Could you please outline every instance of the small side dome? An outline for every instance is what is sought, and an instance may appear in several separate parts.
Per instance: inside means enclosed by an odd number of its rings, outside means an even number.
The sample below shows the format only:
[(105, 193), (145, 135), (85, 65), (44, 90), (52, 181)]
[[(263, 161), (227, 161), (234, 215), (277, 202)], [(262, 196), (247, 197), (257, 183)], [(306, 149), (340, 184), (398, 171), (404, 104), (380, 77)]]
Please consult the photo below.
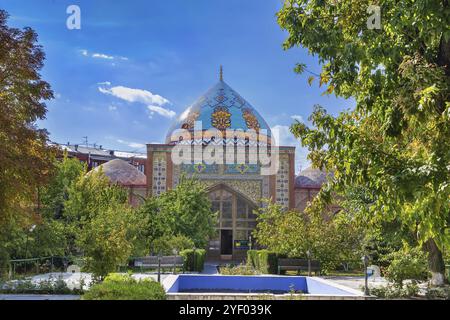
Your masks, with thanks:
[(324, 183), (326, 183), (327, 178), (328, 174), (325, 171), (308, 167), (307, 169), (303, 170), (296, 176), (295, 181), (295, 188), (321, 188)]
[(146, 185), (146, 176), (134, 166), (123, 160), (119, 159), (113, 159), (93, 169), (97, 171), (102, 168), (103, 173), (109, 178), (112, 183), (117, 183), (128, 186), (131, 185)]

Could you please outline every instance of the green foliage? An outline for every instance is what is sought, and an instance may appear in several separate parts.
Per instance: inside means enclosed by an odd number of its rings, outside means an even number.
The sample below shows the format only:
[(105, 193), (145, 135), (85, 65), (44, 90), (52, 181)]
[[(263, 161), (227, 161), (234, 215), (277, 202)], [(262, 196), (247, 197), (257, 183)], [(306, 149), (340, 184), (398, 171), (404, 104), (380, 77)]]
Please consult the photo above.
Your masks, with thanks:
[(93, 285), (82, 297), (83, 300), (165, 300), (166, 296), (164, 289), (159, 283), (153, 280), (146, 279), (140, 280), (136, 280), (127, 274), (123, 275), (112, 274), (107, 276), (103, 282)]
[(220, 267), (220, 274), (227, 275), (256, 275), (260, 273), (257, 271), (252, 267), (248, 264), (240, 264), (236, 266), (234, 266), (228, 265)]
[(69, 158), (66, 151), (65, 151), (61, 160), (55, 161), (55, 171), (49, 182), (41, 191), (40, 195), (41, 207), (40, 211), (44, 217), (49, 218), (59, 219), (63, 218), (64, 206), (69, 196), (69, 191), (79, 178), (86, 173), (86, 168), (77, 158)]
[(359, 253), (364, 235), (361, 231), (359, 224), (342, 213), (332, 216), (327, 217), (326, 213), (322, 214), (315, 214), (301, 213), (295, 210), (289, 211), (285, 211), (279, 204), (267, 203), (267, 206), (260, 208), (257, 213), (257, 225), (254, 234), (259, 244), (280, 255), (295, 258), (306, 258), (306, 254), (309, 249), (313, 259), (321, 261), (321, 265), (324, 270), (332, 270), (342, 263), (354, 260), (359, 260), (361, 255)]
[(7, 282), (3, 284), (0, 283), (0, 293), (7, 294), (79, 294), (83, 292), (81, 288), (70, 289), (62, 278), (55, 279), (51, 277), (47, 280), (43, 280), (36, 283), (29, 280), (22, 281), (22, 280), (17, 281), (13, 282)]
[(196, 247), (200, 248), (205, 247), (214, 231), (215, 214), (211, 212), (211, 205), (205, 187), (196, 178), (188, 178), (182, 176), (176, 188), (169, 190), (158, 197), (148, 197), (142, 207), (138, 209), (138, 214), (145, 220), (145, 224), (143, 237), (153, 253), (158, 253), (159, 250), (168, 250), (169, 245), (164, 244), (164, 239), (171, 239), (174, 241), (181, 238), (181, 242), (187, 242), (183, 245), (174, 243), (173, 248), (178, 247), (181, 249), (193, 247), (186, 239), (191, 239)]
[(36, 121), (44, 119), (47, 111), (45, 102), (53, 98), (53, 93), (49, 84), (41, 79), (40, 70), (42, 69), (45, 56), (41, 46), (37, 42), (37, 34), (30, 28), (19, 29), (8, 27), (7, 23), (8, 15), (5, 10), (0, 10), (0, 68), (1, 72), (0, 81), (0, 226), (4, 224), (16, 223), (21, 227), (32, 222), (36, 217), (35, 205), (39, 196), (39, 190), (48, 180), (52, 173), (55, 154), (55, 148), (48, 146), (48, 132), (44, 129), (39, 129), (36, 125)]
[(199, 272), (203, 271), (206, 253), (206, 250), (202, 249), (187, 249), (180, 252), (180, 254), (184, 260), (184, 270), (187, 271), (195, 271)]
[(266, 250), (247, 250), (247, 264), (253, 269), (262, 274), (278, 274), (278, 257), (277, 253)]
[(66, 202), (64, 217), (70, 222), (73, 234), (74, 246), (84, 254), (86, 263), (86, 270), (92, 272), (96, 278), (101, 278), (112, 272), (116, 271), (118, 266), (125, 263), (133, 251), (133, 247), (139, 236), (142, 227), (141, 216), (135, 215), (127, 202), (127, 195), (124, 189), (115, 185), (111, 185), (107, 177), (100, 171), (91, 171), (88, 175), (80, 177), (78, 181), (69, 189), (69, 198)]
[(440, 287), (428, 288), (428, 290), (426, 292), (426, 297), (429, 299), (439, 299), (450, 300), (450, 287), (448, 286), (442, 286), (444, 287)]
[[(154, 241), (164, 237), (168, 237), (172, 235), (172, 232), (167, 218), (166, 220), (166, 212), (161, 212), (159, 209), (159, 197), (148, 197), (145, 201), (140, 207), (136, 209), (136, 215), (140, 216), (142, 220), (143, 225), (141, 237), (141, 242), (146, 249), (150, 248), (151, 253), (156, 254), (158, 249), (155, 246)], [(148, 254), (148, 251), (144, 253), (144, 254)]]
[(370, 289), (370, 294), (379, 298), (387, 299), (404, 298), (409, 298), (417, 296), (419, 292), (419, 288), (416, 283), (408, 283), (404, 286), (400, 287), (396, 285), (391, 284), (386, 286), (374, 287)]
[(428, 251), (430, 269), (437, 274), (443, 274), (442, 249), (450, 244), (450, 236), (444, 231), (448, 228), (450, 207), (450, 172), (448, 168), (450, 161), (450, 107), (449, 99), (450, 85), (450, 57), (449, 6), (446, 1), (383, 1), (381, 8), (381, 30), (367, 28), (369, 0), (347, 1), (337, 1), (287, 0), (278, 15), (278, 24), (289, 33), (284, 45), (285, 49), (302, 46), (318, 57), (322, 65), (319, 84), (327, 86), (326, 92), (345, 98), (352, 97), (356, 103), (355, 107), (334, 117), (318, 105), (310, 117), (311, 129), (302, 123), (295, 123), (291, 128), (292, 132), (310, 152), (308, 157), (316, 167), (333, 172), (334, 176), (312, 204), (311, 210), (320, 211), (331, 201), (331, 195), (344, 195), (349, 188), (362, 187), (371, 198), (362, 211), (371, 224), (389, 221), (398, 221), (416, 235), (418, 240)]
[(41, 46), (37, 42), (37, 34), (30, 28), (19, 29), (9, 27), (7, 23), (8, 15), (5, 11), (0, 9), (0, 106), (0, 275), (4, 273), (9, 259), (15, 257), (18, 252), (23, 253), (23, 247), (17, 247), (26, 236), (26, 231), (30, 226), (39, 222), (38, 202), (41, 189), (48, 181), (53, 172), (53, 162), (56, 152), (55, 148), (48, 146), (48, 132), (44, 129), (40, 129), (35, 125), (36, 121), (44, 119), (47, 111), (45, 102), (53, 98), (53, 93), (48, 83), (42, 80), (40, 74), (45, 56)]
[(184, 250), (189, 249), (193, 249), (194, 245), (193, 241), (189, 238), (182, 235), (176, 236), (164, 236), (155, 240), (153, 243), (153, 248), (155, 253), (160, 253), (163, 255), (173, 255), (175, 251), (178, 253)]
[(211, 211), (211, 204), (206, 191), (206, 187), (196, 179), (182, 176), (176, 188), (167, 191), (158, 198), (158, 205), (161, 215), (165, 218), (164, 222), (171, 227), (172, 234), (177, 235), (183, 235), (193, 240), (195, 246), (200, 248), (205, 247), (214, 231), (214, 222), (215, 215)]
[(401, 289), (405, 280), (423, 280), (427, 278), (427, 269), (426, 256), (420, 248), (416, 247), (412, 248), (408, 246), (404, 246), (401, 250), (389, 254), (386, 258), (390, 263), (385, 273), (385, 277)]

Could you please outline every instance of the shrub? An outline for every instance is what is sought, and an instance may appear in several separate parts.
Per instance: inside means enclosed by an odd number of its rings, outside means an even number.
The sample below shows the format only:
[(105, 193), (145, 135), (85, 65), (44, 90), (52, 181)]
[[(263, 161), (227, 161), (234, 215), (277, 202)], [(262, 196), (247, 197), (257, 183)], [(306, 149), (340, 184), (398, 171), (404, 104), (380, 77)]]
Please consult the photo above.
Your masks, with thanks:
[(433, 287), (427, 289), (426, 294), (427, 299), (437, 299), (450, 300), (450, 288), (449, 286), (445, 286), (443, 287)]
[(241, 264), (240, 265), (234, 266), (227, 265), (223, 267), (220, 267), (220, 274), (227, 275), (255, 275), (259, 274), (254, 268), (249, 265)]
[(375, 287), (370, 289), (370, 294), (380, 298), (388, 299), (401, 298), (408, 298), (412, 297), (417, 296), (419, 291), (419, 287), (414, 283), (408, 283), (401, 287), (397, 285), (392, 285), (392, 284), (382, 287)]
[(150, 279), (136, 280), (127, 274), (109, 274), (103, 282), (94, 285), (82, 297), (83, 300), (163, 300), (166, 298), (166, 294), (162, 286), (157, 282)]
[(277, 274), (278, 268), (278, 258), (277, 253), (266, 250), (248, 250), (247, 253), (247, 263), (256, 270), (263, 274)]
[(0, 285), (0, 293), (11, 294), (78, 294), (82, 293), (82, 289), (78, 288), (70, 289), (62, 278), (55, 279), (51, 277), (49, 279), (38, 282), (33, 282), (29, 280), (11, 281), (5, 283)]
[(200, 272), (203, 270), (206, 252), (206, 250), (202, 249), (188, 249), (181, 251), (180, 254), (184, 259), (184, 270), (187, 271), (195, 271)]
[(258, 257), (258, 250), (248, 250), (247, 253), (247, 264), (257, 270), (259, 270)]
[(179, 235), (175, 236), (164, 236), (157, 239), (153, 241), (153, 249), (156, 254), (160, 253), (163, 255), (173, 255), (174, 251), (181, 252), (181, 251), (194, 248), (194, 242), (189, 238), (183, 235)]
[(419, 247), (412, 248), (408, 246), (404, 246), (401, 250), (391, 253), (386, 258), (391, 261), (386, 270), (385, 275), (388, 280), (401, 288), (403, 284), (404, 280), (424, 280), (427, 276), (427, 264), (425, 255)]

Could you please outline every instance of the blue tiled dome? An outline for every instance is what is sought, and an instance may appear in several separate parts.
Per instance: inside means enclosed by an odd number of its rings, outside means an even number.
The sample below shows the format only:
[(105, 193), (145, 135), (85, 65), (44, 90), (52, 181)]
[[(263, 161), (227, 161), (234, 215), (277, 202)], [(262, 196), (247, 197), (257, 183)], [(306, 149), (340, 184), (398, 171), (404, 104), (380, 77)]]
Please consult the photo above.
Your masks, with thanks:
[[(217, 84), (210, 89), (182, 113), (169, 130), (166, 139), (166, 143), (171, 144), (177, 143), (188, 137), (180, 133), (183, 128), (185, 133), (188, 131), (192, 134), (194, 131), (194, 122), (201, 121), (203, 131), (210, 129), (215, 129), (223, 131), (228, 130), (242, 130), (238, 139), (243, 141), (246, 137), (245, 133), (249, 130), (252, 129), (264, 136), (271, 137), (271, 133), (270, 128), (266, 122), (252, 106), (221, 79)], [(204, 140), (210, 138), (205, 135)], [(229, 139), (235, 137), (226, 137)]]

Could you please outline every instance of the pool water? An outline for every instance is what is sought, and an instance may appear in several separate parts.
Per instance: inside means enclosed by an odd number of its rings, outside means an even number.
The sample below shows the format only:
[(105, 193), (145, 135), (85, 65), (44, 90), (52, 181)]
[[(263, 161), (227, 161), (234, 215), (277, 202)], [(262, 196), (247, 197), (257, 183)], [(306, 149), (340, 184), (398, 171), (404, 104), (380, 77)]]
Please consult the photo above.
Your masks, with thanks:
[(341, 287), (333, 285), (326, 281), (318, 278), (301, 276), (273, 276), (269, 275), (255, 276), (215, 275), (178, 275), (169, 283), (165, 285), (167, 293), (270, 293), (274, 294), (299, 293), (317, 295), (315, 294), (324, 295), (355, 296), (355, 292), (345, 290)]

